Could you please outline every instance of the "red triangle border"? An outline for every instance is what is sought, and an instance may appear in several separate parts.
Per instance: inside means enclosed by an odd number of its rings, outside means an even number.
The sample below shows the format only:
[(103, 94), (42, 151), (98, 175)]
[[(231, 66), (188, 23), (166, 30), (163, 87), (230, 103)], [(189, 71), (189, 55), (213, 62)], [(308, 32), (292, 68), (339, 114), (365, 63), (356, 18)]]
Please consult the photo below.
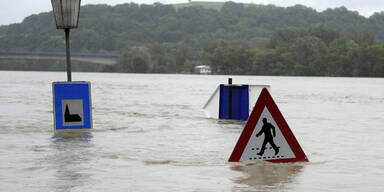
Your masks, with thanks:
[(271, 115), (274, 119), (283, 136), (284, 136), (287, 142), (294, 154), (296, 158), (266, 160), (266, 161), (271, 162), (277, 163), (300, 162), (308, 162), (308, 159), (305, 154), (295, 137), (277, 106), (272, 97), (266, 88), (263, 88), (259, 97), (247, 122), (231, 155), (228, 162), (236, 162), (240, 161), (240, 159), (250, 139), (258, 121), (265, 107), (268, 109)]

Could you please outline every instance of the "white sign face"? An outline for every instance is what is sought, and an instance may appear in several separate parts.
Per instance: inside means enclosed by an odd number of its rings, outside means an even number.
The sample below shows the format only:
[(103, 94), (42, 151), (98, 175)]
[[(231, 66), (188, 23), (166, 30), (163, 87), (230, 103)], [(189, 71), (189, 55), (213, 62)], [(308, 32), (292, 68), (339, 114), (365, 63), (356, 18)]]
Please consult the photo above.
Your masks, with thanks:
[(205, 113), (208, 118), (219, 118), (219, 106), (220, 94), (219, 87), (221, 86), (218, 86), (215, 90), (214, 92), (208, 100), (204, 106), (203, 109)]
[(83, 100), (81, 99), (74, 99), (70, 100), (62, 100), (62, 106), (63, 122), (63, 126), (80, 126), (84, 125), (83, 105)]
[(266, 106), (264, 109), (248, 142), (240, 159), (240, 161), (263, 160), (283, 159), (296, 158), (288, 143), (276, 123)]

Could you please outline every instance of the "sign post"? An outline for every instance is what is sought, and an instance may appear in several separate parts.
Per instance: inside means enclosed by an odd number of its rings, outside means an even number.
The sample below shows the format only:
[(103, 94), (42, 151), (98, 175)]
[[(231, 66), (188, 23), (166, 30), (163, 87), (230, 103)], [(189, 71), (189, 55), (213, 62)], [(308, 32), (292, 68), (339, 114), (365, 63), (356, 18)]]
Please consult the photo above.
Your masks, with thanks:
[(51, 0), (55, 20), (57, 29), (64, 29), (65, 33), (66, 51), (66, 56), (67, 82), (52, 82), (53, 100), (54, 122), (54, 127), (55, 131), (64, 130), (86, 130), (92, 128), (92, 117), (91, 110), (92, 106), (91, 101), (91, 86), (90, 82), (78, 81), (72, 81), (71, 69), (70, 46), (70, 29), (77, 28), (79, 19), (81, 0)]
[(79, 131), (91, 129), (93, 125), (92, 122), (92, 115), (91, 111), (92, 106), (91, 101), (91, 86), (90, 82), (80, 81), (74, 81), (70, 82), (52, 82), (53, 96), (54, 124), (55, 131), (66, 130), (77, 130)]

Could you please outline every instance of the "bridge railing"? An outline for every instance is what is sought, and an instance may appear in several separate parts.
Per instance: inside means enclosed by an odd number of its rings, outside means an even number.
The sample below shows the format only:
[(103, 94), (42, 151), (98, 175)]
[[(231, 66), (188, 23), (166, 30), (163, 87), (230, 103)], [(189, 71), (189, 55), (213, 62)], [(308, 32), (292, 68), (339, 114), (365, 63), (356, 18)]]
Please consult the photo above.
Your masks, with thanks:
[[(57, 60), (61, 60), (65, 59), (66, 54), (63, 52), (0, 52), (0, 58), (7, 59), (32, 59), (39, 60), (37, 59)], [(91, 53), (71, 53), (72, 59), (72, 60), (77, 61), (92, 63), (99, 64), (111, 65), (116, 64), (117, 60), (120, 56), (119, 54), (111, 54)]]

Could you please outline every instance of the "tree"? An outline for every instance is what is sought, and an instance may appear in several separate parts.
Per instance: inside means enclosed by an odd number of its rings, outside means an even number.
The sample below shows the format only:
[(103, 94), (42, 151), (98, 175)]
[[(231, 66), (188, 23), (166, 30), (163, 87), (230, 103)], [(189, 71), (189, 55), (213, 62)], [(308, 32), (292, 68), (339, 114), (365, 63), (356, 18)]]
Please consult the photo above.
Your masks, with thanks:
[(117, 66), (117, 70), (120, 72), (141, 73), (145, 73), (150, 72), (150, 65), (149, 56), (145, 49), (136, 47), (137, 48), (132, 48), (125, 51), (124, 52), (122, 56), (119, 60)]
[(352, 76), (364, 77), (377, 76), (384, 76), (383, 72), (384, 66), (383, 67), (384, 57), (384, 47), (382, 46), (372, 46), (368, 47), (359, 47), (352, 50), (351, 50), (350, 54), (352, 71)]
[(249, 74), (253, 59), (253, 54), (250, 49), (236, 43), (225, 42), (223, 41), (211, 46), (208, 50), (207, 61), (212, 68), (214, 73), (225, 74)]
[(292, 46), (290, 51), (292, 51), (295, 62), (295, 64), (293, 67), (293, 71), (295, 75), (321, 75), (325, 70), (324, 60), (326, 52), (327, 47), (326, 47), (325, 43), (318, 38), (313, 36), (305, 36), (307, 37), (298, 38)]
[(323, 24), (321, 24), (317, 26), (309, 29), (309, 34), (313, 36), (317, 37), (323, 41), (326, 45), (329, 45), (331, 42), (340, 37), (340, 33), (334, 29), (330, 28)]
[(326, 59), (327, 63), (326, 75), (333, 76), (351, 76), (352, 74), (352, 68), (350, 65), (351, 61), (349, 55), (349, 54), (353, 48), (354, 49), (358, 47), (358, 43), (357, 45), (353, 40), (351, 40), (344, 38), (337, 38), (339, 39), (335, 39), (332, 43), (330, 43)]
[(290, 44), (294, 43), (294, 42), (297, 38), (306, 36), (309, 33), (305, 30), (300, 28), (291, 27), (287, 27), (289, 28), (280, 29), (278, 30), (274, 33), (273, 34), (268, 45), (268, 48), (275, 48), (278, 46), (290, 46)]

